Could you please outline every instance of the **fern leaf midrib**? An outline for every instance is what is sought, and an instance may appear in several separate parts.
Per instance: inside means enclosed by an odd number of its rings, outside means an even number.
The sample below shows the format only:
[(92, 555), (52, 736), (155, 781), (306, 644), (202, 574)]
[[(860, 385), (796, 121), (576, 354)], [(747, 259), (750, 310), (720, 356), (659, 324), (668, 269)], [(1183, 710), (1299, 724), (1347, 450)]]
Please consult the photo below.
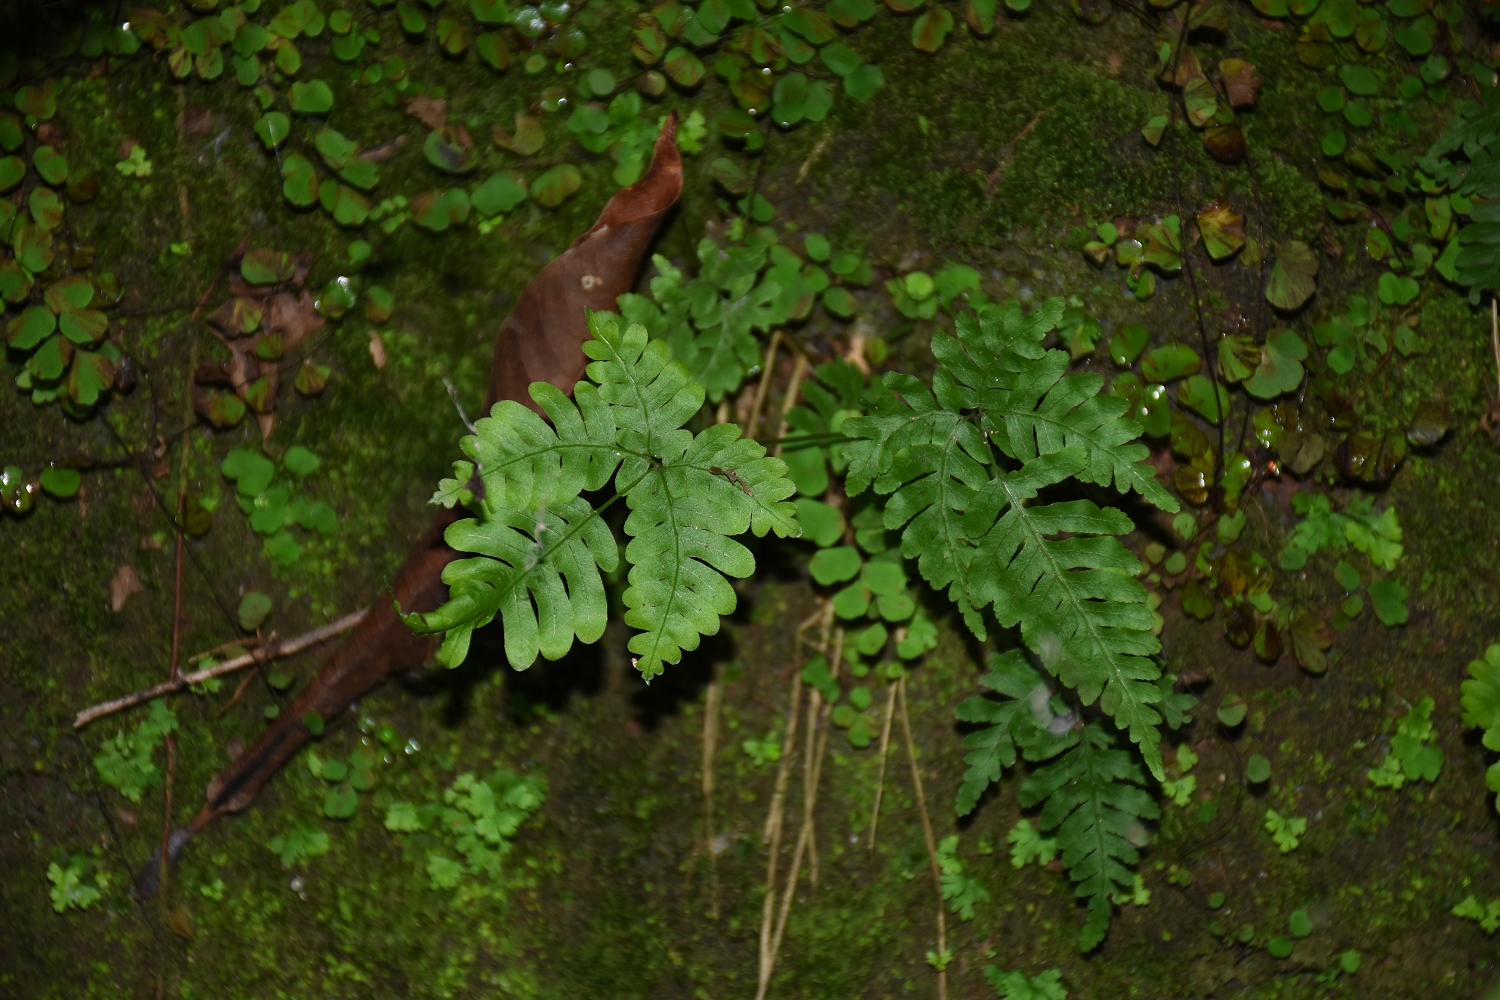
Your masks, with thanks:
[[(1028, 499), (1015, 492), (1006, 478), (1001, 476), (1000, 484), (1010, 501), (1010, 505), (1035, 549), (1041, 553), (1051, 574), (1066, 595), (1069, 604), (1083, 627), (1101, 662), (1106, 663), (1110, 676), (1110, 683), (1115, 686), (1121, 699), (1130, 701), (1138, 711), (1149, 711), (1149, 706), (1134, 697), (1129, 679), (1123, 675), (1115, 663), (1113, 652), (1098, 630), (1091, 615), (1086, 613), (1086, 602), (1078, 597), (1066, 578), (1068, 571), (1058, 563), (1045, 543), (1047, 539), (1029, 515), (1027, 505)], [(1109, 685), (1102, 685), (1099, 695), (1101, 699)], [(1114, 712), (1116, 718), (1126, 713)]]
[(949, 585), (957, 585), (964, 576), (965, 565), (961, 556), (967, 549), (972, 551), (973, 541), (962, 529), (961, 521), (954, 517), (955, 507), (949, 502), (953, 495), (951, 487), (957, 478), (950, 474), (950, 469), (957, 465), (950, 457), (954, 450), (962, 448), (959, 438), (966, 419), (961, 416), (949, 431), (947, 442), (941, 450), (941, 459), (936, 475), (940, 475), (939, 501), (943, 504), (938, 519), (954, 577)]
[(668, 600), (663, 607), (661, 618), (662, 628), (651, 631), (652, 639), (650, 651), (641, 656), (648, 665), (659, 662), (659, 650), (678, 597), (680, 580), (685, 560), (681, 548), (682, 531), (678, 524), (677, 512), (669, 484), (669, 476), (659, 475), (660, 488), (664, 494), (666, 513), (663, 517), (662, 525), (671, 527), (672, 553), (671, 587)]
[(1091, 854), (1098, 859), (1101, 887), (1100, 891), (1108, 902), (1110, 885), (1107, 869), (1109, 857), (1108, 842), (1105, 834), (1106, 810), (1100, 799), (1101, 789), (1109, 785), (1113, 779), (1100, 775), (1096, 767), (1096, 756), (1101, 752), (1086, 735), (1080, 741), (1078, 747), (1087, 781), (1087, 791), (1082, 808), (1089, 809), (1089, 837), (1093, 845)]

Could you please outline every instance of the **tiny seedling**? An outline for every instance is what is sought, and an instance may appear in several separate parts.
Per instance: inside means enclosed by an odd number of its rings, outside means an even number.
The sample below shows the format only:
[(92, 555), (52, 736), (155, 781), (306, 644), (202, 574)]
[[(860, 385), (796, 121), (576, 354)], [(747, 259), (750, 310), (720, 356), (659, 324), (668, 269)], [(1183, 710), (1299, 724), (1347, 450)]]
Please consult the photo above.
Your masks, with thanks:
[(1284, 817), (1273, 809), (1267, 809), (1264, 818), (1264, 827), (1272, 836), (1281, 853), (1289, 853), (1298, 847), (1307, 829), (1307, 819), (1300, 817)]

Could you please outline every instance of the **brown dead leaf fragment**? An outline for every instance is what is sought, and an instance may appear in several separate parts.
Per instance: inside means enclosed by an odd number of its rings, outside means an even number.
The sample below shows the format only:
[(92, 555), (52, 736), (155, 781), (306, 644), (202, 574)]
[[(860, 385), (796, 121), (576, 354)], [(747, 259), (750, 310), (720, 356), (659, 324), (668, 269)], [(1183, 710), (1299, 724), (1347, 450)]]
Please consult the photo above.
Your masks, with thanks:
[(1241, 59), (1231, 58), (1220, 61), (1220, 69), (1228, 99), (1231, 105), (1236, 108), (1250, 106), (1256, 102), (1261, 84), (1255, 65)]
[(283, 351), (291, 351), (313, 334), (325, 326), (327, 320), (316, 310), (316, 300), (308, 290), (303, 289), (299, 297), (295, 297), (289, 292), (281, 292), (271, 297), (267, 305), (265, 328), (268, 333), (281, 335), (283, 339)]
[(675, 142), (676, 118), (667, 118), (654, 151), (651, 167), (640, 181), (618, 192), (607, 204), (595, 225), (560, 256), (551, 262), (523, 289), (515, 308), (502, 325), (495, 344), (490, 400), (515, 399), (541, 412), (526, 391), (531, 382), (546, 381), (569, 393), (584, 373), (585, 361), (581, 346), (589, 337), (584, 309), (614, 310), (618, 296), (629, 290), (637, 268), (661, 219), (677, 200), (682, 190), (682, 161)]
[[(605, 207), (597, 223), (558, 258), (550, 263), (524, 288), (514, 312), (502, 324), (495, 346), (495, 362), (485, 411), (497, 400), (508, 399), (534, 406), (527, 391), (532, 381), (547, 380), (569, 393), (584, 371), (582, 343), (588, 336), (584, 309), (614, 309), (617, 296), (631, 287), (659, 223), (682, 193), (682, 163), (675, 141), (676, 115), (665, 122), (648, 173), (640, 182), (618, 192)], [(174, 858), (191, 836), (219, 815), (245, 809), (274, 774), (312, 737), (302, 719), (311, 712), (330, 720), (389, 675), (418, 668), (428, 660), (434, 647), (433, 638), (414, 634), (395, 613), (436, 610), (447, 597), (441, 571), (457, 554), (442, 540), (445, 529), (465, 513), (457, 507), (441, 512), (398, 573), (390, 589), (372, 601), (371, 609), (351, 635), (335, 649), (314, 679), (268, 729), (209, 784), (206, 804), (189, 826), (172, 834), (170, 855)], [(135, 885), (139, 898), (154, 893), (160, 882), (155, 854)]]
[(210, 109), (190, 103), (185, 106), (182, 115), (182, 128), (185, 134), (191, 136), (209, 135), (213, 129), (213, 115)]
[(359, 155), (361, 159), (376, 163), (382, 163), (390, 159), (406, 142), (409, 137), (404, 133), (395, 138), (366, 150)]
[(369, 352), (377, 370), (383, 370), (386, 364), (387, 359), (385, 347), (382, 339), (377, 331), (371, 330), (369, 334)]
[(129, 564), (121, 564), (109, 584), (109, 604), (112, 612), (120, 614), (130, 597), (143, 592), (143, 586), (138, 573), (134, 566)]
[(415, 117), (430, 129), (435, 131), (447, 126), (447, 113), (446, 100), (435, 99), (422, 95), (412, 99), (407, 106), (407, 112)]

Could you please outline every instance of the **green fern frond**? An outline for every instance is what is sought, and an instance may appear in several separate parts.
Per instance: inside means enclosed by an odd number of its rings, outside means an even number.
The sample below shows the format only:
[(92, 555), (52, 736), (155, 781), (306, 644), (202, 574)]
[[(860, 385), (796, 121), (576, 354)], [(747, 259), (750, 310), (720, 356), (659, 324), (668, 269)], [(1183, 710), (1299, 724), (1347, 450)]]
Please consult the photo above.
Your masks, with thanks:
[[(445, 480), (433, 501), (447, 505), (467, 499), (479, 516), (451, 524), (444, 537), (453, 548), (475, 555), (451, 562), (444, 572), (450, 599), (435, 611), (405, 616), (409, 627), (422, 634), (446, 633), (438, 658), (450, 668), (464, 661), (473, 629), (502, 616), (507, 658), (516, 669), (525, 669), (539, 653), (553, 660), (567, 652), (575, 638), (592, 643), (603, 633), (607, 608), (600, 571), (614, 570), (619, 554), (613, 535), (581, 492), (601, 490), (611, 482), (631, 510), (625, 525), (630, 586), (624, 596), (627, 623), (643, 629), (629, 644), (647, 681), (719, 628), (719, 615), (733, 611), (736, 597), (723, 575), (748, 576), (754, 572), (754, 557), (730, 535), (773, 531), (782, 538), (799, 536), (785, 465), (727, 423), (694, 435), (682, 426), (703, 405), (704, 393), (662, 340), (651, 341), (640, 324), (621, 331), (612, 316), (589, 314), (592, 339), (584, 345), (591, 382), (579, 382), (572, 400), (547, 383), (532, 384), (531, 393), (552, 424), (516, 402), (500, 402), (460, 444), (473, 461), (456, 463), (454, 480)], [(484, 489), (472, 492), (468, 484), (476, 469)]]
[(1062, 863), (1076, 883), (1075, 894), (1088, 899), (1089, 915), (1079, 943), (1082, 951), (1091, 950), (1103, 939), (1112, 913), (1112, 896), (1132, 891), (1135, 876), (1130, 867), (1140, 859), (1132, 840), (1139, 841), (1144, 830), (1139, 821), (1159, 817), (1159, 807), (1142, 787), (1146, 778), (1127, 752), (1112, 748), (1112, 741), (1100, 722), (1091, 722), (1082, 729), (1081, 739), (1076, 732), (1066, 753), (1055, 762), (1032, 773), (1022, 785), (1019, 798), (1024, 809), (1045, 802), (1039, 819), (1042, 832), (1056, 829)]
[(1005, 628), (1020, 624), (1023, 637), (1064, 684), (1076, 689), (1085, 706), (1096, 701), (1139, 746), (1150, 769), (1159, 780), (1164, 774), (1160, 751), (1159, 667), (1150, 657), (1160, 651), (1143, 585), (1134, 578), (1140, 562), (1113, 536), (1130, 532), (1133, 524), (1122, 512), (1084, 500), (1041, 506), (1030, 505), (1040, 490), (1078, 473), (1088, 461), (1080, 449), (1070, 448), (1033, 459), (1016, 472), (998, 475), (978, 497), (965, 522), (971, 535), (984, 536), (969, 572), (970, 599), (976, 608), (991, 604), (996, 618)]
[(980, 680), (986, 687), (1008, 699), (999, 701), (979, 695), (968, 698), (955, 708), (955, 717), (962, 722), (985, 724), (987, 728), (970, 733), (964, 740), (966, 769), (955, 802), (955, 812), (959, 817), (969, 814), (990, 784), (998, 782), (1004, 769), (1014, 765), (1019, 751), (1034, 760), (1052, 755), (1046, 748), (1057, 738), (1038, 726), (1037, 714), (1032, 705), (1033, 699), (1040, 698), (1043, 708), (1050, 694), (1044, 679), (1027, 661), (1023, 652), (1016, 649), (998, 655), (992, 661), (990, 671)]
[(1022, 462), (1069, 447), (1082, 447), (1089, 461), (1077, 478), (1124, 492), (1135, 491), (1162, 510), (1178, 511), (1177, 501), (1155, 480), (1155, 470), (1144, 461), (1150, 449), (1136, 441), (1142, 432), (1140, 425), (1125, 415), (1129, 404), (1119, 397), (1100, 395), (1104, 379), (1093, 373), (1066, 374), (1070, 359), (1066, 350), (1043, 351), (1038, 344), (1061, 320), (1066, 304), (1060, 297), (1023, 316), (1018, 305), (986, 307), (957, 325), (957, 337), (934, 336), (933, 353), (960, 384), (974, 390), (989, 438), (1007, 455)]
[(763, 244), (722, 246), (706, 238), (698, 244), (699, 274), (684, 282), (682, 273), (660, 255), (652, 257), (659, 274), (650, 282), (651, 298), (630, 293), (620, 297), (618, 305), (627, 320), (644, 325), (653, 339), (667, 339), (675, 357), (683, 363), (693, 381), (703, 386), (714, 403), (740, 386), (747, 371), (759, 361), (760, 349), (754, 330), (766, 332), (790, 318), (781, 284), (760, 274), (767, 264), (767, 249)]
[[(916, 558), (924, 580), (950, 595), (977, 636), (986, 633), (978, 610), (993, 604), (995, 618), (1006, 628), (1020, 623), (1027, 643), (1087, 705), (1097, 700), (1139, 746), (1153, 775), (1164, 776), (1159, 747), (1160, 670), (1151, 657), (1160, 650), (1143, 586), (1133, 578), (1140, 564), (1114, 537), (1134, 529), (1125, 514), (1084, 501), (1032, 507), (1039, 490), (1073, 477), (1140, 493), (1164, 509), (1177, 510), (1177, 503), (1156, 480), (1143, 445), (1129, 443), (1141, 429), (1124, 415), (1124, 401), (1096, 395), (1103, 384), (1096, 376), (1064, 375), (1067, 352), (1044, 351), (1039, 344), (1063, 313), (1063, 302), (1058, 299), (1026, 315), (1018, 306), (988, 307), (958, 323), (961, 340), (939, 334), (933, 350), (941, 362), (930, 390), (910, 375), (888, 374), (882, 382), (892, 394), (875, 401), (872, 414), (846, 421), (847, 494), (854, 497), (867, 488), (889, 496), (884, 515), (887, 529), (902, 529), (902, 555)], [(1027, 464), (1010, 474), (1000, 470), (977, 423), (976, 408), (1000, 451)]]

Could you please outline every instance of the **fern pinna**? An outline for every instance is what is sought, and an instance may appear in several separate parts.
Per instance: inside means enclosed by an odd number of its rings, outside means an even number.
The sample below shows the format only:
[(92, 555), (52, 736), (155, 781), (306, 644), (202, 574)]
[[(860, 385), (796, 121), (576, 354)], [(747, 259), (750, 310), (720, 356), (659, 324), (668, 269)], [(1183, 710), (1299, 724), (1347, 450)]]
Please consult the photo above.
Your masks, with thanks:
[[(456, 462), (454, 478), (443, 481), (433, 501), (448, 506), (461, 501), (477, 515), (450, 525), (444, 537), (453, 548), (475, 555), (453, 561), (443, 572), (450, 599), (435, 611), (405, 616), (408, 625), (421, 634), (445, 633), (438, 659), (451, 668), (465, 660), (473, 630), (501, 615), (508, 661), (517, 669), (527, 668), (540, 654), (554, 660), (569, 651), (574, 639), (595, 642), (605, 631), (607, 605), (601, 572), (616, 569), (619, 549), (600, 512), (622, 497), (630, 511), (624, 524), (629, 585), (623, 596), (626, 623), (643, 630), (628, 643), (637, 667), (648, 681), (719, 628), (720, 616), (734, 611), (737, 597), (724, 576), (747, 577), (755, 572), (754, 556), (731, 536), (748, 532), (799, 536), (785, 464), (730, 424), (719, 424), (694, 435), (682, 426), (701, 409), (706, 394), (662, 340), (649, 341), (645, 327), (633, 324), (622, 332), (614, 317), (590, 313), (587, 378), (576, 385), (572, 401), (549, 383), (533, 383), (530, 393), (551, 423), (516, 402), (501, 401), (460, 445), (472, 461)], [(603, 490), (613, 478), (615, 494), (596, 509), (581, 493)], [(484, 488), (472, 490), (475, 475)]]
[[(908, 374), (889, 374), (883, 381), (892, 394), (876, 399), (872, 414), (845, 421), (848, 494), (885, 493), (884, 525), (902, 532), (902, 550), (934, 588), (949, 595), (976, 636), (986, 637), (985, 608), (1002, 627), (1019, 626), (1023, 640), (1085, 707), (1095, 703), (1135, 744), (1153, 776), (1163, 778), (1160, 723), (1182, 721), (1182, 696), (1173, 696), (1154, 657), (1160, 651), (1136, 559), (1116, 538), (1134, 529), (1125, 513), (1084, 500), (1045, 503), (1043, 492), (1070, 479), (1135, 493), (1168, 512), (1179, 506), (1156, 479), (1124, 400), (1100, 394), (1104, 380), (1096, 374), (1068, 373), (1068, 352), (1041, 347), (1064, 313), (1063, 299), (1053, 299), (1027, 315), (1017, 303), (959, 315), (955, 335), (935, 334), (932, 350), (939, 363), (930, 389)], [(1048, 714), (1045, 724), (1029, 704), (1043, 681), (1015, 652), (991, 686), (1019, 700), (1000, 704), (971, 698), (958, 717), (992, 724), (970, 738), (969, 768), (956, 807), (961, 815), (972, 810), (982, 790), (1021, 754), (1033, 761), (1056, 760), (1030, 775), (1020, 792), (1024, 806), (1042, 805), (1043, 829), (1057, 828), (1064, 862), (1090, 907), (1081, 945), (1091, 949), (1101, 940), (1110, 919), (1112, 894), (1131, 888), (1136, 851), (1128, 835), (1132, 825), (1158, 814), (1144, 788), (1145, 775), (1127, 752), (1113, 748), (1111, 732), (1101, 720), (1079, 726), (1072, 717)]]

